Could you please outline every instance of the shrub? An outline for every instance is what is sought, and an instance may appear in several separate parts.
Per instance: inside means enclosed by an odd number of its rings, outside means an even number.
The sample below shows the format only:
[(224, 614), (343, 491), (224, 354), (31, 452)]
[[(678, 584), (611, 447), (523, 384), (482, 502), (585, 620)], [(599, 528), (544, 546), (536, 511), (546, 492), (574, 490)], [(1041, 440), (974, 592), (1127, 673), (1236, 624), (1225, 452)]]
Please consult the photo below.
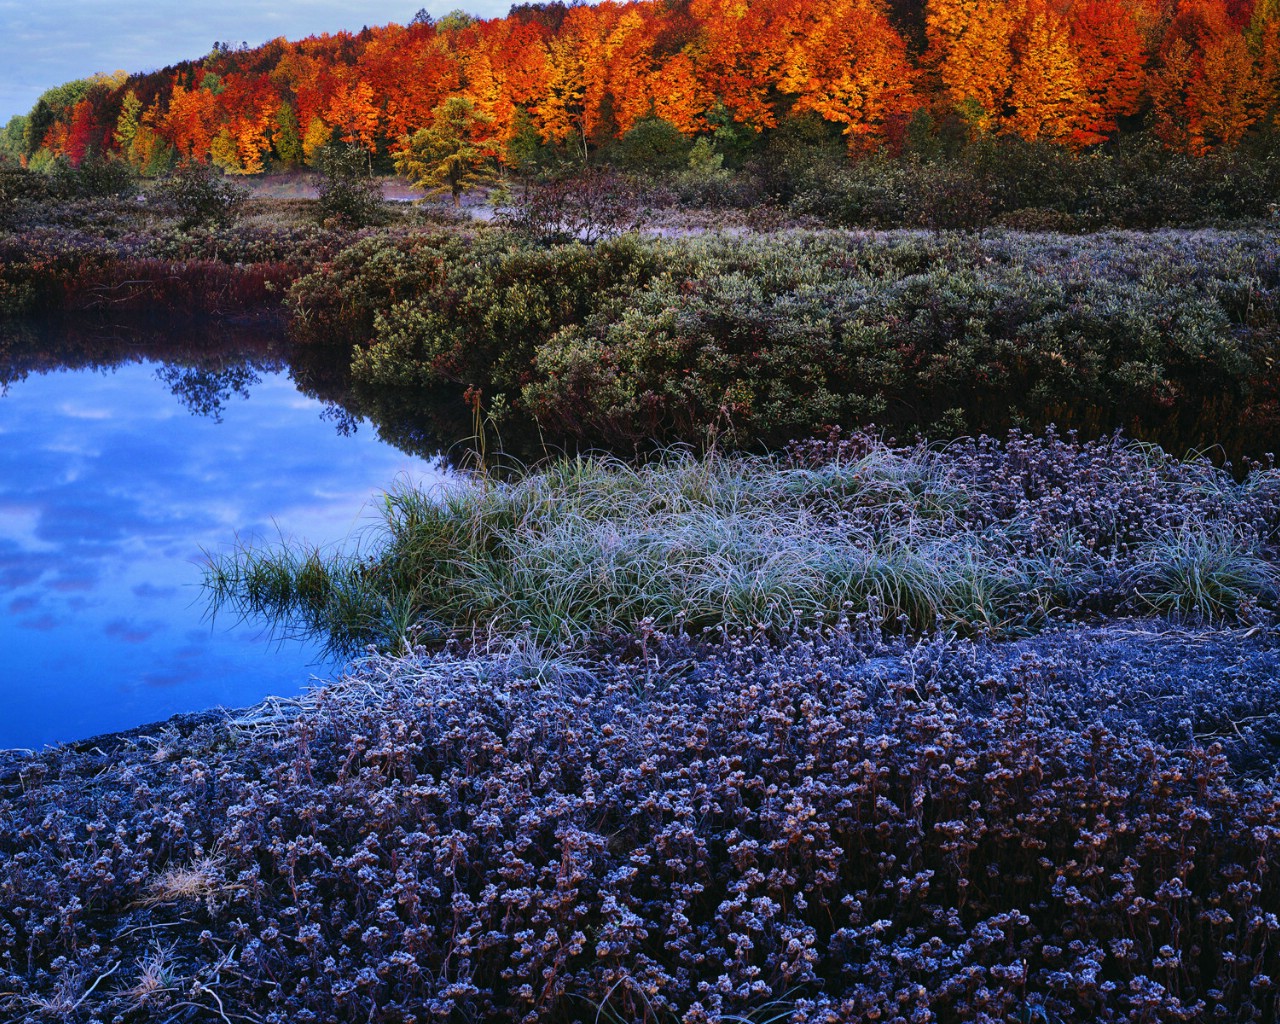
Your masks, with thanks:
[(368, 154), (359, 145), (328, 145), (319, 153), (318, 164), (320, 175), (318, 205), (322, 221), (331, 222), (348, 227), (361, 227), (381, 222), (384, 218), (383, 202), (379, 183), (370, 174)]
[(644, 197), (635, 181), (607, 170), (587, 168), (575, 174), (562, 176), (539, 184), (528, 183), (512, 196), (509, 203), (500, 213), (501, 221), (519, 235), (539, 243), (577, 241), (588, 245), (636, 230), (645, 222)]
[(921, 224), (935, 231), (951, 230), (980, 231), (990, 223), (992, 211), (996, 204), (991, 180), (967, 166), (940, 166), (925, 177), (924, 188), (918, 198)]
[(63, 161), (57, 164), (52, 175), (51, 190), (54, 195), (64, 200), (116, 197), (137, 193), (137, 177), (126, 160), (92, 155), (86, 157), (77, 168)]
[(156, 195), (179, 217), (179, 228), (184, 230), (207, 225), (226, 226), (234, 222), (239, 215), (247, 198), (247, 192), (225, 180), (211, 165), (192, 160), (181, 164), (157, 186)]
[(921, 224), (968, 229), (984, 225), (954, 220), (976, 207), (980, 221), (1012, 215), (1032, 226), (1031, 211), (1076, 230), (1109, 227), (1147, 229), (1184, 225), (1206, 225), (1262, 219), (1280, 184), (1280, 160), (1263, 146), (1195, 157), (1171, 151), (1146, 135), (1127, 136), (1113, 147), (1077, 154), (1068, 147), (1046, 142), (1028, 142), (1012, 136), (983, 137), (949, 158), (939, 159), (929, 146), (910, 148), (910, 156), (894, 158), (879, 156), (852, 161), (834, 161), (818, 148), (812, 161), (793, 170), (787, 198), (793, 209), (840, 225), (894, 227)]
[(0, 228), (9, 227), (20, 205), (38, 203), (48, 197), (48, 183), (45, 176), (36, 174), (17, 165), (0, 162)]
[[(284, 1022), (458, 1019), (546, 1024), (604, 1018), (717, 1022), (782, 1015), (795, 1024), (856, 1020), (1269, 1020), (1277, 1006), (1267, 979), (1280, 975), (1280, 887), (1269, 865), (1280, 828), (1273, 759), (1259, 782), (1239, 777), (1217, 738), (1232, 740), (1238, 666), (1270, 694), (1273, 724), (1277, 651), (1263, 636), (1170, 631), (1134, 624), (1112, 631), (1069, 631), (1015, 645), (885, 643), (857, 623), (789, 632), (780, 647), (746, 635), (685, 641), (642, 631), (589, 661), (550, 656), (526, 645), (484, 655), (366, 659), (351, 678), (291, 705), (279, 702), (227, 722), (180, 722), (153, 736), (15, 759), (0, 804), (0, 965), (8, 1020), (165, 1019), (199, 1006), (212, 1015)], [(152, 935), (164, 932), (167, 969), (157, 972)], [(1169, 706), (1196, 708), (1178, 725)]]
[(378, 344), (355, 350), (357, 377), (375, 386), (432, 387), (442, 381), (481, 383), (492, 398), (504, 389), (513, 394), (527, 373), (536, 344), (565, 324), (578, 322), (598, 310), (613, 309), (662, 267), (657, 254), (633, 238), (617, 238), (589, 247), (577, 243), (548, 250), (515, 243), (508, 237), (487, 233), (474, 238), (455, 235), (410, 235), (398, 240), (369, 239), (356, 244), (331, 265), (297, 283), (292, 299), (298, 312), (295, 327), (301, 338), (322, 343), (337, 337), (361, 343), (377, 336)]
[(667, 173), (676, 171), (687, 165), (691, 144), (673, 124), (655, 115), (649, 115), (639, 119), (615, 144), (613, 151), (619, 166), (630, 172), (640, 174)]

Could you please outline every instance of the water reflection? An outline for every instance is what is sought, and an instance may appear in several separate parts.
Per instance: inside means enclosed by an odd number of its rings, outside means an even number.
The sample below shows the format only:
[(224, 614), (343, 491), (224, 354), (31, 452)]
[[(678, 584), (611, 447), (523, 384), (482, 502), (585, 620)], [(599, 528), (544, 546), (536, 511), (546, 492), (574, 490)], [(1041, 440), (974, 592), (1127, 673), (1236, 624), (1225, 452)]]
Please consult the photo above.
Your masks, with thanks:
[(320, 543), (349, 543), (369, 521), (367, 504), (399, 475), (429, 486), (446, 475), (438, 462), (399, 451), (368, 430), (340, 432), (322, 417), (326, 403), (300, 393), (288, 376), (287, 350), (276, 331), (242, 331), (216, 340), (185, 333), (65, 330), (56, 338), (26, 328), (0, 335), (0, 645), (0, 696), (8, 712), (0, 722), (0, 746), (34, 746), (122, 728), (213, 705), (243, 706), (271, 693), (295, 692), (317, 671), (318, 646), (272, 643), (256, 625), (207, 622), (200, 582), (202, 551), (224, 550), (237, 538), (270, 542), (293, 536)]

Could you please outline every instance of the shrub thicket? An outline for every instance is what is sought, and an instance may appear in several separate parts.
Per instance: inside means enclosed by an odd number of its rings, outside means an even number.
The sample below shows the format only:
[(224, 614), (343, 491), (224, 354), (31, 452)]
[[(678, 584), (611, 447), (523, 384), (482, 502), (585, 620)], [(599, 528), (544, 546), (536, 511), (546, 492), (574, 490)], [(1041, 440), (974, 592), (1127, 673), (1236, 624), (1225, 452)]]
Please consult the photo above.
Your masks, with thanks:
[(639, 229), (646, 218), (644, 191), (635, 180), (606, 170), (588, 168), (571, 175), (562, 175), (538, 184), (527, 183), (510, 195), (499, 215), (501, 221), (518, 235), (537, 243), (580, 241), (588, 245)]
[(296, 287), (293, 299), (307, 336), (355, 341), (354, 373), (367, 384), (404, 387), (452, 381), (483, 390), (487, 399), (534, 415), (547, 436), (620, 447), (657, 440), (702, 442), (709, 431), (730, 432), (738, 443), (781, 443), (826, 424), (877, 422), (902, 435), (918, 429), (936, 437), (1056, 424), (1096, 436), (1118, 427), (1176, 450), (1217, 444), (1233, 455), (1266, 452), (1280, 443), (1280, 410), (1273, 369), (1280, 332), (1280, 267), (1272, 239), (1265, 233), (1168, 232), (1153, 235), (1103, 234), (1083, 238), (1010, 234), (980, 240), (957, 235), (815, 235), (667, 240), (622, 238), (589, 247), (571, 244), (543, 250), (496, 237), (366, 241)]
[[(972, 230), (1000, 224), (1079, 231), (1113, 228), (1149, 229), (1182, 225), (1208, 225), (1266, 218), (1280, 191), (1280, 158), (1268, 148), (1230, 150), (1199, 158), (1172, 151), (1146, 136), (1127, 138), (1114, 148), (1078, 154), (1058, 144), (1028, 142), (1012, 137), (981, 139), (953, 158), (923, 159), (917, 154), (894, 158), (774, 160), (762, 172), (766, 188), (799, 212), (818, 216), (829, 223), (857, 227), (958, 227)], [(963, 217), (963, 223), (948, 223), (951, 217)]]
[[(183, 314), (211, 314), (279, 307), (292, 283), (322, 261), (333, 258), (351, 241), (347, 233), (314, 227), (265, 226), (199, 227), (183, 230), (171, 225), (140, 229), (138, 204), (129, 201), (125, 217), (110, 203), (78, 205), (78, 226), (46, 225), (0, 235), (0, 315), (93, 309)], [(96, 208), (111, 229), (87, 230), (82, 222)]]
[[(949, 640), (889, 645), (857, 625), (791, 633), (782, 647), (746, 637), (692, 641), (636, 634), (631, 656), (572, 661), (525, 650), (506, 656), (372, 659), (342, 685), (182, 737), (178, 731), (16, 760), (4, 777), (0, 808), (0, 1013), (12, 1021), (251, 1019), (273, 1024), (628, 1020), (705, 1022), (773, 1018), (804, 1024), (852, 1021), (1273, 1021), (1280, 967), (1280, 882), (1274, 868), (1280, 809), (1273, 783), (1277, 650), (1264, 634), (1181, 632), (1133, 624), (1107, 632), (1069, 632), (997, 648)], [(1271, 756), (1260, 782), (1241, 777), (1237, 730), (1264, 738), (1251, 751)], [(1174, 722), (1169, 704), (1194, 708)]]

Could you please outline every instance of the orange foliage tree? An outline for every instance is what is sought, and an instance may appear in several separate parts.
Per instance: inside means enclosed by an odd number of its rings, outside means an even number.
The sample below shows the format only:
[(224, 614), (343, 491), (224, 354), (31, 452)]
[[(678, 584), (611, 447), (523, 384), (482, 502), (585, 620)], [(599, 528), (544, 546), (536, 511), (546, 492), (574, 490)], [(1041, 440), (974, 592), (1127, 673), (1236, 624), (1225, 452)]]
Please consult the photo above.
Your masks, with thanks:
[(918, 104), (913, 87), (915, 72), (908, 60), (905, 43), (874, 0), (840, 0), (804, 11), (799, 30), (792, 33), (784, 56), (779, 87), (797, 97), (794, 110), (811, 110), (829, 121), (841, 124), (852, 148), (865, 148), (866, 142), (879, 136), (887, 122), (895, 118), (905, 119)]
[(1182, 0), (1163, 40), (1159, 67), (1149, 79), (1155, 130), (1167, 144), (1201, 154), (1218, 147), (1235, 145), (1263, 115), (1267, 102), (1265, 67), (1237, 24), (1234, 12), (1224, 0)]
[(731, 120), (749, 131), (771, 130), (788, 113), (809, 111), (842, 128), (853, 152), (876, 149), (919, 107), (960, 112), (973, 129), (1088, 147), (1145, 122), (1166, 144), (1199, 153), (1236, 145), (1263, 126), (1280, 127), (1280, 0), (604, 0), (595, 4), (517, 4), (504, 19), (455, 18), (270, 42), (252, 50), (220, 47), (204, 59), (153, 75), (95, 79), (97, 92), (40, 123), (43, 150), (76, 161), (98, 146), (117, 149), (137, 166), (163, 166), (165, 151), (247, 173), (263, 170), (270, 158), (292, 165), (337, 138), (392, 157), (452, 97), (466, 98), (491, 128), (486, 144), (500, 160), (518, 133), (575, 150), (580, 159), (649, 116), (661, 118), (689, 137)]
[(1071, 46), (1066, 22), (1042, 0), (1029, 0), (1022, 24), (1015, 40), (1016, 60), (1012, 70), (1010, 102), (1011, 111), (1007, 119), (1007, 128), (1029, 140), (1044, 139), (1059, 141), (1080, 136), (1089, 122), (1085, 115), (1087, 93), (1084, 81)]
[(1117, 130), (1119, 119), (1133, 115), (1139, 110), (1143, 98), (1145, 50), (1137, 19), (1130, 5), (1120, 0), (1088, 0), (1074, 10), (1070, 25), (1073, 48), (1085, 95), (1079, 129), (1081, 142), (1088, 144), (1103, 141)]
[(952, 104), (977, 106), (979, 126), (983, 128), (998, 126), (1003, 117), (1013, 82), (1014, 36), (1023, 15), (1023, 5), (1017, 0), (927, 0), (925, 9), (928, 46), (926, 61), (939, 79), (942, 96)]

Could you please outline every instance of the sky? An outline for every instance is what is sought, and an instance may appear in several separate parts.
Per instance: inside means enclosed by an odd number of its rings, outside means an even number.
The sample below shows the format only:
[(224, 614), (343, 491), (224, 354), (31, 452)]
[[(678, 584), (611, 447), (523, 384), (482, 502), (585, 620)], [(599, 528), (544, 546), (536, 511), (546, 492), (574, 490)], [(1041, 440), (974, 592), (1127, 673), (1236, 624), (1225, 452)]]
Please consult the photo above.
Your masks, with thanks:
[(486, 18), (507, 13), (511, 0), (362, 0), (221, 0), (214, 4), (173, 0), (0, 0), (0, 125), (16, 114), (26, 114), (44, 90), (70, 80), (122, 69), (132, 73), (151, 70), (206, 54), (217, 41), (255, 45), (280, 36), (294, 39), (316, 34), (396, 22), (405, 25), (422, 6), (435, 17), (459, 7)]

